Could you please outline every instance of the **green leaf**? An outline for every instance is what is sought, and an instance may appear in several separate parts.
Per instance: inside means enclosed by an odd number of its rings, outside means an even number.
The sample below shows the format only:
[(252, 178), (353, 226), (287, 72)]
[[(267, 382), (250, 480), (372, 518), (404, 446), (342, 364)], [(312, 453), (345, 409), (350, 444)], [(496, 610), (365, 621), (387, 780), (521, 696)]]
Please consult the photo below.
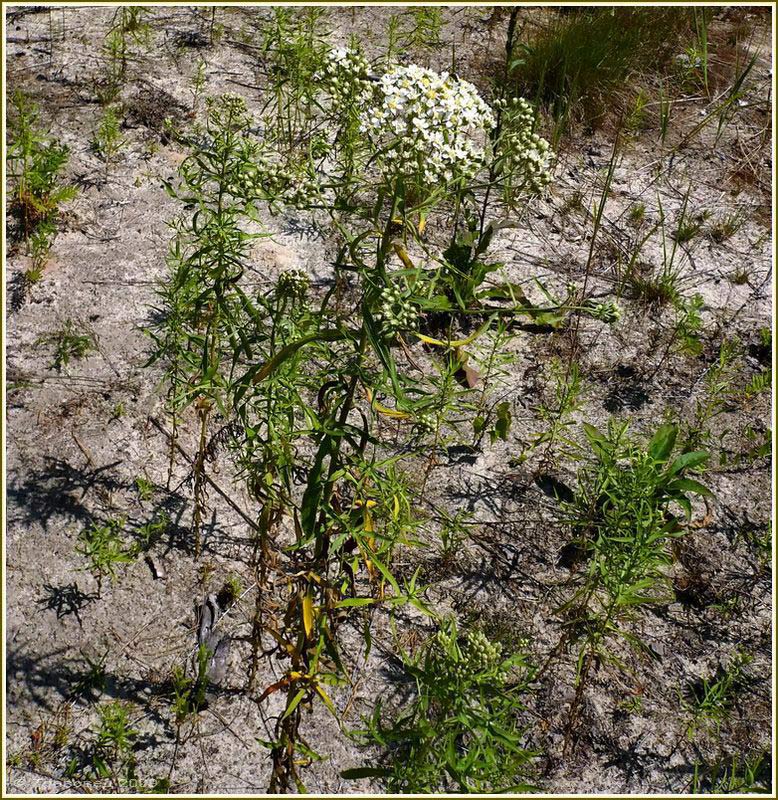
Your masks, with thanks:
[(333, 444), (332, 436), (325, 435), (320, 444), (314, 463), (311, 468), (307, 485), (302, 499), (301, 510), (301, 525), (306, 539), (314, 537), (323, 487), (322, 472), (325, 458), (330, 454)]
[(259, 383), (271, 374), (285, 361), (297, 352), (302, 346), (317, 341), (334, 341), (348, 339), (350, 334), (345, 331), (334, 329), (325, 329), (302, 338), (284, 347), (256, 371), (256, 367), (249, 371), (242, 380), (249, 378), (252, 383)]
[(583, 423), (582, 427), (586, 436), (589, 441), (592, 448), (597, 455), (608, 455), (610, 451), (610, 444), (605, 436), (595, 427), (587, 423)]
[(304, 687), (297, 692), (297, 693), (288, 705), (281, 719), (285, 719), (292, 714), (295, 709), (299, 704), (305, 695), (307, 691)]
[(695, 480), (686, 478), (681, 478), (674, 481), (667, 486), (668, 492), (689, 492), (707, 497), (714, 497), (713, 492), (701, 483)]
[(497, 420), (494, 429), (493, 441), (498, 438), (506, 442), (512, 421), (510, 409), (510, 404), (507, 402), (502, 402), (497, 407)]
[(709, 458), (709, 453), (706, 451), (693, 451), (695, 452), (684, 453), (673, 461), (667, 473), (667, 477), (671, 477), (684, 469), (691, 469), (705, 463)]
[(654, 435), (649, 444), (648, 453), (655, 461), (664, 462), (668, 459), (675, 445), (678, 429), (676, 425), (669, 423), (661, 426)]
[(336, 607), (340, 608), (351, 607), (357, 607), (366, 606), (377, 602), (375, 598), (350, 598), (336, 602)]

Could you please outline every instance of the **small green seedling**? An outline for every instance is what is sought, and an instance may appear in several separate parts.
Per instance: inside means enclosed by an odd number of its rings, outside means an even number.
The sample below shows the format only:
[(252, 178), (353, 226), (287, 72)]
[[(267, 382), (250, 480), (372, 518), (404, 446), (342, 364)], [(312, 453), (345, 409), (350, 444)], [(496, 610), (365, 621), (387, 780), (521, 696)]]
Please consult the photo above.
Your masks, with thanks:
[(83, 358), (96, 347), (92, 336), (82, 332), (80, 328), (73, 321), (68, 319), (60, 330), (48, 335), (39, 338), (36, 344), (51, 344), (55, 345), (54, 358), (50, 366), (59, 372), (70, 364), (71, 360), (78, 360)]
[(78, 553), (88, 560), (88, 568), (94, 576), (97, 582), (99, 597), (101, 593), (103, 580), (107, 577), (113, 582), (116, 578), (118, 565), (132, 562), (136, 556), (126, 546), (121, 534), (126, 521), (124, 518), (108, 520), (105, 524), (94, 523), (80, 534), (78, 538), (79, 544), (76, 549)]
[(687, 736), (692, 740), (700, 730), (718, 730), (730, 715), (737, 694), (747, 682), (746, 667), (754, 660), (750, 654), (737, 650), (727, 667), (721, 667), (713, 678), (702, 680), (689, 688), (688, 698), (681, 696), (681, 706), (691, 717), (687, 727)]
[(110, 166), (114, 162), (124, 143), (120, 131), (120, 120), (114, 107), (107, 107), (104, 112), (92, 141), (92, 150), (104, 161), (106, 180)]
[(153, 483), (143, 476), (137, 476), (134, 482), (139, 499), (143, 502), (151, 500), (155, 491), (155, 486)]

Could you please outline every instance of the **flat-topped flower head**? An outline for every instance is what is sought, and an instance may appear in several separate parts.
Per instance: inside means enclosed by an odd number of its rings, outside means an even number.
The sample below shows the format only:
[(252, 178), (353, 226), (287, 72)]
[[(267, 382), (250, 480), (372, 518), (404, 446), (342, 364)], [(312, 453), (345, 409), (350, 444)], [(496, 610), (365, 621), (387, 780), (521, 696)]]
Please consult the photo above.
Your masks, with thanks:
[(233, 130), (240, 130), (249, 127), (251, 123), (251, 118), (244, 98), (234, 93), (225, 93), (207, 101), (209, 119), (218, 126)]
[(495, 125), (492, 113), (471, 82), (452, 78), (447, 72), (439, 73), (414, 65), (394, 67), (378, 79), (373, 102), (361, 114), (361, 130), (368, 135), (380, 153), (379, 162), (386, 175), (411, 177), (425, 185), (446, 183), (463, 176), (471, 176), (481, 165), (486, 134)]
[(300, 270), (293, 270), (282, 271), (277, 280), (277, 289), (278, 295), (290, 299), (300, 301), (304, 300), (310, 285), (310, 280), (307, 274)]

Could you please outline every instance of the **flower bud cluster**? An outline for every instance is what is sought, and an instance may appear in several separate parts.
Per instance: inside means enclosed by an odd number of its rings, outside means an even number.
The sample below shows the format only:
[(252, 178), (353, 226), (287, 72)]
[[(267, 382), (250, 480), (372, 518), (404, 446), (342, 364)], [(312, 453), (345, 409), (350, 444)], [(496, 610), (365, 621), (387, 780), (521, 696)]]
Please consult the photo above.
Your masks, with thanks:
[(301, 301), (305, 298), (310, 286), (310, 280), (307, 274), (301, 270), (287, 270), (280, 273), (277, 280), (276, 291), (279, 296), (294, 300)]
[(424, 413), (424, 412), (417, 415), (414, 421), (414, 428), (419, 435), (427, 435), (432, 434), (436, 431), (437, 423), (435, 415), (431, 413)]
[(392, 286), (383, 288), (379, 300), (379, 309), (375, 316), (382, 324), (384, 333), (388, 335), (415, 327), (418, 320), (418, 311), (414, 305), (407, 296), (405, 291), (398, 286)]
[(233, 130), (241, 130), (250, 126), (251, 118), (244, 98), (234, 93), (224, 93), (215, 98), (208, 98), (207, 103), (209, 120), (218, 127)]
[(509, 672), (503, 667), (502, 646), (498, 643), (493, 643), (480, 631), (470, 631), (466, 634), (464, 642), (459, 648), (454, 646), (455, 632), (448, 632), (441, 630), (436, 635), (433, 641), (433, 657), (437, 671), (450, 680), (461, 682), (476, 682), (487, 674), (498, 680), (506, 680)]
[(321, 201), (321, 190), (317, 181), (311, 175), (292, 171), (270, 160), (264, 154), (255, 154), (250, 169), (243, 171), (236, 179), (238, 193), (246, 198), (261, 197), (295, 207), (302, 207)]
[(348, 48), (334, 48), (326, 54), (324, 67), (314, 77), (332, 97), (337, 103), (346, 103), (364, 100), (372, 93), (372, 84), (368, 77), (369, 71), (369, 64), (359, 51)]
[(588, 305), (589, 311), (592, 317), (610, 325), (615, 324), (621, 317), (621, 308), (615, 301), (609, 300), (608, 302), (595, 304), (593, 302)]
[(480, 137), (483, 141), (486, 132), (494, 126), (494, 117), (472, 83), (455, 79), (445, 72), (439, 74), (416, 65), (394, 67), (378, 80), (374, 102), (366, 106), (361, 115), (360, 130), (368, 135), (380, 155), (380, 163), (386, 175), (411, 177), (427, 186), (450, 182), (460, 177), (473, 175), (483, 162), (483, 147), (473, 139)]
[(535, 113), (530, 103), (522, 98), (514, 98), (509, 102), (504, 99), (496, 101), (496, 105), (504, 109), (503, 128), (499, 145), (499, 154), (503, 160), (503, 174), (510, 175), (514, 185), (521, 185), (538, 194), (551, 182), (551, 174), (550, 170), (554, 155), (547, 140), (534, 133)]
[(501, 662), (502, 648), (501, 643), (491, 643), (485, 635), (479, 631), (469, 631), (466, 636), (466, 642), (463, 649), (466, 659), (475, 672), (487, 671), (497, 666)]

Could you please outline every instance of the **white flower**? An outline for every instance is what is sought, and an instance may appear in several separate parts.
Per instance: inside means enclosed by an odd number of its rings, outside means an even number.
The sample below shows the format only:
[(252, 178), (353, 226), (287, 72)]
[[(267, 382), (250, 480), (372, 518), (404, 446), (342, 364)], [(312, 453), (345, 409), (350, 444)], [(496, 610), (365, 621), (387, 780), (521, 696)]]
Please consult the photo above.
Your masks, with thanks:
[[(373, 142), (383, 154), (379, 162), (387, 173), (409, 175), (428, 185), (451, 181), (458, 177), (472, 175), (480, 166), (486, 134), (494, 125), (492, 114), (472, 84), (455, 80), (445, 72), (439, 74), (416, 65), (394, 67), (377, 81), (373, 103), (362, 112), (360, 130), (371, 135)], [(387, 141), (387, 134), (398, 137)], [(473, 139), (479, 139), (477, 146)]]

